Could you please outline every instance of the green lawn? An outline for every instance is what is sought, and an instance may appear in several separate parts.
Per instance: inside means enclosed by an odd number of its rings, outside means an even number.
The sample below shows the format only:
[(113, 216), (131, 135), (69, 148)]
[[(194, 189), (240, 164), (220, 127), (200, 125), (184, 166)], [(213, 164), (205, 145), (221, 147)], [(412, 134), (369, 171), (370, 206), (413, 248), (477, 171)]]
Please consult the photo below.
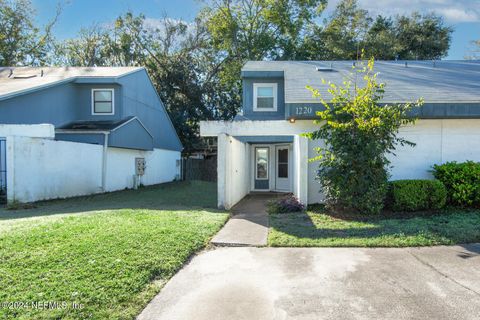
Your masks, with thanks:
[[(31, 319), (133, 319), (163, 285), (183, 264), (193, 254), (205, 246), (226, 221), (228, 214), (213, 209), (216, 204), (216, 184), (204, 182), (178, 182), (130, 191), (123, 191), (109, 194), (40, 203), (36, 209), (13, 211), (0, 210), (0, 303), (9, 302), (31, 303), (36, 302), (48, 302), (67, 303), (66, 308), (46, 309), (24, 305), (13, 310), (0, 304), (0, 318)], [(74, 309), (72, 303), (81, 304), (82, 308)]]
[(270, 229), (268, 242), (270, 246), (299, 247), (393, 247), (447, 245), (480, 241), (480, 210), (474, 211), (466, 211), (450, 209), (437, 214), (405, 218), (393, 217), (372, 217), (360, 218), (353, 216), (335, 216), (327, 214), (320, 206), (305, 213), (270, 214)]

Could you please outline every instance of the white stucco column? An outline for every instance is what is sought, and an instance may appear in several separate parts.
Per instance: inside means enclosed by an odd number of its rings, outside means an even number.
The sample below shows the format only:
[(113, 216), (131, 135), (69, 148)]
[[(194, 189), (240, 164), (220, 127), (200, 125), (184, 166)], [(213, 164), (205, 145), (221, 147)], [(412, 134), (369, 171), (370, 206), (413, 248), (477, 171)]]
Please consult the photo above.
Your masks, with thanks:
[(293, 148), (294, 150), (293, 154), (294, 156), (294, 193), (297, 198), (304, 204), (308, 204), (308, 143), (308, 139), (299, 135), (295, 135), (294, 138)]
[(10, 136), (6, 138), (6, 163), (7, 177), (6, 175), (7, 181), (6, 183), (7, 187), (7, 202), (14, 202), (15, 200), (15, 161), (15, 142), (16, 136)]
[(224, 133), (218, 134), (217, 147), (217, 204), (219, 208), (225, 208), (227, 183), (226, 170), (227, 172), (227, 161), (228, 139), (228, 135)]

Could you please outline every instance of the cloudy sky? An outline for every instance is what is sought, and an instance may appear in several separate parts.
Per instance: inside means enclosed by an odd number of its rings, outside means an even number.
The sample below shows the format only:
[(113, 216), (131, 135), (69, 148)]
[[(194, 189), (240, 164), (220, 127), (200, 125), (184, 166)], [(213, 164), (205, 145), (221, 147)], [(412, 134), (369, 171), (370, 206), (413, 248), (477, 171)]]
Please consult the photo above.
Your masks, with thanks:
[[(193, 19), (202, 5), (199, 0), (66, 0), (64, 10), (55, 30), (56, 35), (60, 38), (72, 37), (83, 26), (88, 26), (94, 24), (108, 23), (127, 10), (137, 13), (144, 13), (148, 17), (152, 19), (160, 18), (166, 14), (170, 17), (189, 21)], [(415, 10), (422, 12), (435, 12), (443, 16), (448, 24), (453, 26), (455, 30), (452, 41), (452, 45), (447, 59), (462, 59), (468, 50), (470, 41), (476, 39), (480, 39), (480, 0), (359, 0), (360, 6), (368, 10), (373, 15), (379, 14), (388, 15), (407, 13)], [(39, 17), (39, 23), (45, 23), (53, 14), (58, 0), (32, 0)], [(339, 0), (330, 0), (326, 15), (332, 9)]]

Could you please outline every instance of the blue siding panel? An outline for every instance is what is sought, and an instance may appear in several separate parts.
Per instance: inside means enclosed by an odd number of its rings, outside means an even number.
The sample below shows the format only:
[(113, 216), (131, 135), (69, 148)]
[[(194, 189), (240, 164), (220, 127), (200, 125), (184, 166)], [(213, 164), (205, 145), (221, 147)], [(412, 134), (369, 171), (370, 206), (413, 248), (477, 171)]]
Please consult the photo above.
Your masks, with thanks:
[[(132, 124), (112, 135), (112, 143), (138, 149), (151, 150), (152, 146), (156, 148), (181, 151), (183, 147), (170, 120), (169, 116), (144, 68), (117, 78), (94, 78), (90, 79), (84, 78), (58, 84), (38, 90), (13, 96), (7, 99), (0, 100), (0, 124), (34, 124), (47, 123), (60, 127), (75, 121), (84, 120), (118, 121), (135, 115), (145, 126), (152, 136), (146, 137), (148, 133), (138, 124)], [(115, 89), (114, 103), (115, 113), (111, 115), (92, 115), (92, 100), (91, 91), (95, 88), (111, 88)], [(56, 139), (70, 141), (103, 144), (103, 135), (58, 134)]]
[(93, 134), (78, 134), (62, 133), (58, 133), (54, 136), (56, 140), (83, 143), (88, 143), (92, 144), (103, 145), (104, 143), (104, 135), (103, 133)]
[(242, 71), (241, 73), (241, 77), (244, 78), (283, 78), (284, 76), (284, 72), (282, 71)]
[(9, 99), (0, 101), (0, 123), (5, 124), (34, 124), (49, 123), (56, 126), (65, 124), (73, 120), (77, 120), (80, 115), (77, 105), (78, 103), (78, 91), (75, 85), (71, 83), (64, 83), (52, 87), (22, 95), (18, 95)]
[[(85, 84), (76, 84), (77, 92), (77, 96), (76, 107), (78, 110), (78, 118), (72, 120), (97, 120), (101, 121), (106, 120), (121, 120), (123, 100), (122, 97), (122, 89), (123, 89), (120, 85), (112, 83), (108, 84)], [(114, 115), (92, 115), (92, 89), (114, 89)]]
[[(243, 117), (250, 120), (278, 120), (285, 119), (285, 110), (284, 87), (284, 83), (283, 78), (243, 78)], [(253, 111), (253, 83), (276, 83), (278, 87), (277, 94), (278, 94), (277, 101), (277, 112), (257, 112)]]
[(269, 188), (269, 180), (256, 180), (255, 178), (254, 185), (255, 189), (258, 190), (268, 190)]
[[(474, 103), (461, 102), (457, 103), (425, 103), (420, 109), (414, 110), (413, 115), (421, 119), (464, 119), (469, 118), (471, 119), (480, 118), (480, 103)], [(312, 119), (316, 118), (316, 112), (326, 110), (322, 103), (287, 103), (285, 117), (287, 119), (293, 118), (298, 119)]]
[(135, 119), (122, 126), (115, 130), (110, 133), (109, 140), (109, 146), (115, 147), (135, 149), (146, 150), (153, 150), (154, 146), (153, 138), (145, 129), (140, 123), (139, 121)]
[(127, 75), (119, 79), (119, 83), (123, 85), (123, 111), (122, 118), (130, 116), (137, 116), (146, 127), (153, 137), (155, 148), (167, 149), (170, 150), (181, 151), (183, 147), (172, 124), (165, 108), (150, 80), (146, 71), (141, 71)]
[(293, 143), (294, 137), (292, 136), (234, 136), (234, 138), (244, 143), (257, 144), (265, 144), (284, 143)]

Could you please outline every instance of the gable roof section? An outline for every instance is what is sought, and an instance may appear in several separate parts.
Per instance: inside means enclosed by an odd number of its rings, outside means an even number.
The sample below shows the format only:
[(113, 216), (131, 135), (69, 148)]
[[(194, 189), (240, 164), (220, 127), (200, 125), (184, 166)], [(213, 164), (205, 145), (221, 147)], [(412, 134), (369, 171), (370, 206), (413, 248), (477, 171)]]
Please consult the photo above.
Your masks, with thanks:
[(78, 81), (95, 81), (102, 80), (114, 82), (119, 78), (124, 76), (144, 69), (143, 67), (0, 67), (0, 101), (8, 98), (67, 82)]
[[(447, 61), (376, 61), (374, 68), (380, 82), (386, 82), (384, 101), (386, 103), (405, 102), (415, 100), (422, 97), (426, 103), (480, 103), (480, 61)], [(248, 61), (242, 69), (242, 75), (246, 77), (267, 72), (274, 72), (283, 71), (285, 82), (285, 103), (319, 103), (305, 87), (309, 85), (319, 90), (326, 100), (329, 100), (328, 86), (322, 83), (322, 79), (340, 85), (347, 78), (353, 81), (352, 68), (354, 61)]]
[(75, 121), (67, 124), (55, 130), (57, 135), (78, 135), (91, 134), (95, 135), (109, 133), (109, 146), (115, 147), (144, 150), (153, 150), (154, 146), (153, 136), (140, 120), (135, 116), (131, 116), (119, 121)]

